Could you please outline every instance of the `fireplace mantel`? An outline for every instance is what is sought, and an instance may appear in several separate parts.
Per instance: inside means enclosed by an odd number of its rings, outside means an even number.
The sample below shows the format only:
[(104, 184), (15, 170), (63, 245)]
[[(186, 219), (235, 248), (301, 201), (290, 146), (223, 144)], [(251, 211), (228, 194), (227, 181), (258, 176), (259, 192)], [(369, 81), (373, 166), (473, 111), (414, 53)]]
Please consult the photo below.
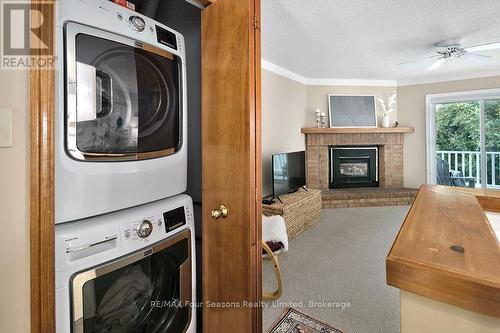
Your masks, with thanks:
[(322, 128), (310, 127), (306, 127), (301, 129), (301, 133), (306, 134), (357, 134), (372, 133), (370, 134), (377, 133), (414, 133), (414, 127), (402, 127), (380, 128), (381, 127), (373, 128), (356, 128), (352, 127), (336, 128)]

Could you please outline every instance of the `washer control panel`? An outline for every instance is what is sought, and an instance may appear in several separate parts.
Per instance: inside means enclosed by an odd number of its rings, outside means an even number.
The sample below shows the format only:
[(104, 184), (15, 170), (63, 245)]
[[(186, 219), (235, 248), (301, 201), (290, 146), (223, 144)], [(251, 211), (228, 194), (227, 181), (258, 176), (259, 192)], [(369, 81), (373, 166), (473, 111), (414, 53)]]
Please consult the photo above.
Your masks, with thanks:
[[(136, 247), (140, 244), (152, 244), (164, 238), (170, 234), (172, 234), (186, 225), (192, 225), (193, 221), (192, 204), (190, 198), (186, 196), (180, 196), (181, 199), (188, 199), (184, 202), (176, 200), (169, 205), (165, 205), (145, 204), (138, 212), (143, 214), (123, 215), (120, 219), (120, 227), (124, 246), (128, 248)], [(150, 209), (146, 209), (149, 205)]]
[(151, 245), (166, 239), (187, 228), (191, 228), (194, 235), (193, 207), (191, 197), (182, 194), (168, 198), (107, 214), (76, 221), (55, 225), (55, 233), (56, 271), (58, 272), (83, 265), (91, 266), (143, 249), (147, 250)]

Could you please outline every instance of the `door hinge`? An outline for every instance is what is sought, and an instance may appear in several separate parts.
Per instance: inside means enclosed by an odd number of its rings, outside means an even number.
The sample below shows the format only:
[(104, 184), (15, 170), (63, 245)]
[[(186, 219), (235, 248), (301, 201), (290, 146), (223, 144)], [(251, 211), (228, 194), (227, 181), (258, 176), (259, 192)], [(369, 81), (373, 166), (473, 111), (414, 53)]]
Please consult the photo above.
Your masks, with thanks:
[(260, 29), (259, 24), (259, 22), (257, 16), (254, 16), (254, 24), (253, 22), (254, 28), (255, 30), (259, 30)]

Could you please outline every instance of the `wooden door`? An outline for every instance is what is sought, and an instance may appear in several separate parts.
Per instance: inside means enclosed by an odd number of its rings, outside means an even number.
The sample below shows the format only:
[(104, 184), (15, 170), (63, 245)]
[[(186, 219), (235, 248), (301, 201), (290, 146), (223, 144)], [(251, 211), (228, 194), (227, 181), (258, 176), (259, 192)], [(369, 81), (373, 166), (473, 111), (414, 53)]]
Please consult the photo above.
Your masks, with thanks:
[[(260, 18), (260, 0), (218, 0), (202, 12), (202, 157), (203, 181), (202, 192), (203, 198), (202, 235), (203, 259), (203, 332), (261, 332), (261, 307), (249, 307), (245, 302), (261, 302), (261, 189), (260, 92), (260, 32), (258, 26)], [(211, 218), (211, 211), (221, 205), (228, 207), (228, 217)]]

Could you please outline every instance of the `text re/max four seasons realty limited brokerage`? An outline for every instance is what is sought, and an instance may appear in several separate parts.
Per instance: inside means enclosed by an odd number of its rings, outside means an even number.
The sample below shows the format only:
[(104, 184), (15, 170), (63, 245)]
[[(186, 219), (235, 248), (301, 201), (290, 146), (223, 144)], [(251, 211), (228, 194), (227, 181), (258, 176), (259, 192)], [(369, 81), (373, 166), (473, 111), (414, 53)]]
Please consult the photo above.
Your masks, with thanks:
[(344, 301), (310, 301), (306, 302), (302, 301), (292, 301), (254, 302), (247, 301), (239, 302), (217, 302), (213, 301), (201, 302), (182, 302), (178, 300), (173, 300), (171, 301), (152, 301), (151, 306), (156, 308), (179, 307), (183, 307), (187, 306), (194, 307), (221, 308), (234, 308), (247, 307), (251, 308), (260, 307), (264, 308), (275, 307), (287, 308), (291, 307), (298, 308), (332, 308), (345, 309), (351, 307), (351, 303)]

